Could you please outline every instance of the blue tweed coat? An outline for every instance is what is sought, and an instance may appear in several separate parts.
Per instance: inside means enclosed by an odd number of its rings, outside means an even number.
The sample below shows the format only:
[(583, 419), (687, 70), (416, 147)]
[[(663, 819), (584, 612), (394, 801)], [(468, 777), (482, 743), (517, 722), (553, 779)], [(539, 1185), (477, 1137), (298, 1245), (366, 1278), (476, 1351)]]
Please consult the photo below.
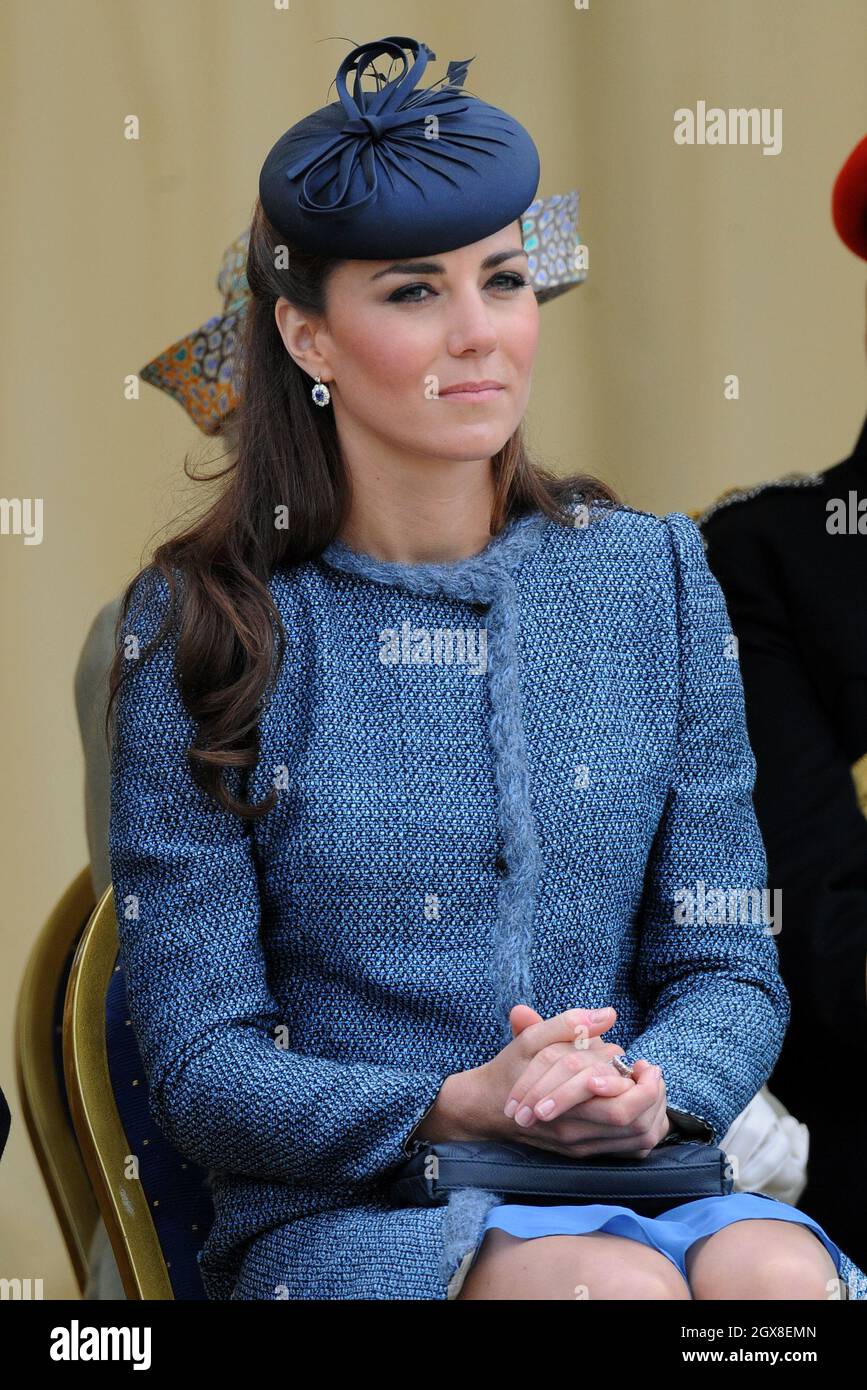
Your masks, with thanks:
[[(675, 920), (677, 894), (765, 887), (766, 859), (751, 800), (755, 765), (746, 732), (742, 686), (723, 596), (707, 565), (699, 530), (687, 516), (594, 506), (587, 525), (554, 523), (536, 512), (514, 519), (478, 555), (451, 564), (404, 565), (358, 554), (336, 539), (314, 561), (275, 570), (269, 586), (287, 629), (288, 653), (261, 720), (261, 757), (242, 788), (257, 802), (275, 784), (279, 801), (265, 819), (246, 827), (194, 786), (184, 757), (195, 730), (178, 694), (172, 663), (175, 634), (134, 667), (119, 699), (112, 763), (110, 858), (132, 1019), (144, 1062), (155, 1122), (182, 1153), (207, 1168), (217, 1215), (199, 1259), (209, 1298), (441, 1299), (496, 1195), (467, 1189), (442, 1208), (392, 1208), (386, 1182), (447, 1074), (481, 1065), (509, 1041), (508, 1009), (524, 1001), (547, 1017), (574, 1006), (615, 1006), (618, 1024), (605, 1037), (662, 1066), (671, 1107), (694, 1133), (717, 1141), (770, 1075), (790, 1015), (773, 933), (762, 921)], [(147, 643), (164, 614), (168, 590), (157, 572), (143, 572), (123, 632)], [(846, 1259), (854, 1297), (867, 1297), (867, 1278)]]

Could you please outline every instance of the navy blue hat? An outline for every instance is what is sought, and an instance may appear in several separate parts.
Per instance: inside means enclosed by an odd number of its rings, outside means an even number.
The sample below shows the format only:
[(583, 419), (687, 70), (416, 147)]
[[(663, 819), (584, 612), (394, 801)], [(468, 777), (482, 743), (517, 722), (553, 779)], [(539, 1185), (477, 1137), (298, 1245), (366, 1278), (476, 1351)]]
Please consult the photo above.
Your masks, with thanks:
[[(357, 259), (387, 259), (445, 252), (476, 242), (520, 218), (534, 200), (540, 177), (539, 154), (528, 132), (510, 115), (462, 90), (471, 59), (449, 62), (446, 77), (429, 87), (415, 90), (429, 60), (437, 57), (428, 46), (411, 38), (391, 36), (355, 47), (342, 61), (335, 78), (340, 101), (321, 108), (288, 129), (270, 150), (259, 175), (259, 195), (265, 214), (292, 247), (327, 256)], [(380, 55), (403, 64), (401, 73), (390, 81), (372, 65)], [(369, 68), (378, 84), (375, 91), (364, 91), (360, 79)], [(347, 91), (346, 75), (355, 70), (352, 94)], [(410, 66), (403, 49), (414, 55)]]

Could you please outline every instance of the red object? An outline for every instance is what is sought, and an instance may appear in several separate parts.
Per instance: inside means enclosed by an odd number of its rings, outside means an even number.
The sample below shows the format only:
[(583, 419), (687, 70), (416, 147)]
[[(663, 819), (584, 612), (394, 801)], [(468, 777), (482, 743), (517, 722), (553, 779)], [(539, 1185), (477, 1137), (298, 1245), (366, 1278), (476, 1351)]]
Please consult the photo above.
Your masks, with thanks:
[(832, 217), (837, 231), (846, 246), (861, 258), (867, 260), (867, 135), (854, 148), (837, 175), (832, 194)]

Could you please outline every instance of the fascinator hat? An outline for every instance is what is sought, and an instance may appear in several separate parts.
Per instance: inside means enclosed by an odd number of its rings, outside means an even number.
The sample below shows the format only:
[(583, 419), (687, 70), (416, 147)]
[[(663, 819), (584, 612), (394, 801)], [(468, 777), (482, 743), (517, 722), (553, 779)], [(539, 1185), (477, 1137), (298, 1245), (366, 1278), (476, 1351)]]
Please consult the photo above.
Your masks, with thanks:
[[(412, 38), (393, 36), (357, 46), (344, 58), (335, 76), (339, 101), (321, 108), (288, 129), (270, 150), (259, 174), (259, 196), (266, 215), (288, 242), (302, 250), (333, 257), (379, 259), (446, 252), (482, 239), (519, 218), (535, 197), (540, 175), (539, 154), (528, 132), (510, 115), (463, 90), (471, 59), (448, 62), (446, 77), (423, 89), (418, 84), (435, 54), (427, 45)], [(398, 75), (390, 78), (373, 67), (377, 58), (401, 65)], [(376, 80), (373, 92), (362, 87), (362, 79), (369, 74)], [(351, 94), (346, 82), (354, 74)]]
[[(416, 91), (418, 81), (433, 53), (412, 39), (389, 38), (355, 48), (342, 62), (336, 80), (342, 101), (321, 109), (289, 129), (271, 149), (260, 172), (260, 196), (265, 214), (290, 245), (320, 254), (365, 259), (434, 254), (479, 240), (520, 219), (529, 275), (538, 303), (545, 303), (586, 280), (578, 228), (578, 190), (537, 198), (539, 159), (530, 137), (510, 116), (461, 91), (470, 60), (448, 64), (448, 85)], [(173, 395), (205, 434), (217, 434), (239, 403), (238, 359), (245, 312), (251, 296), (246, 278), (247, 229), (225, 250), (216, 281), (224, 308), (149, 361), (140, 373), (142, 379)], [(360, 78), (375, 56), (384, 54), (403, 63), (400, 76), (371, 94), (360, 89)], [(347, 90), (346, 75), (356, 72), (352, 96)], [(410, 69), (402, 49), (408, 47), (416, 60)]]

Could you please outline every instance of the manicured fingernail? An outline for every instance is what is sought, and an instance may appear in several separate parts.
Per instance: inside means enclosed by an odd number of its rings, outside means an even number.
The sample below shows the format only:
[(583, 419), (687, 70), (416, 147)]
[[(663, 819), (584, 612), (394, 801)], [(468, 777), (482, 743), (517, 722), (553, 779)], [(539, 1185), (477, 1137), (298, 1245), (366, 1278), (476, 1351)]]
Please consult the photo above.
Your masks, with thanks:
[(533, 1110), (527, 1106), (523, 1106), (517, 1113), (515, 1117), (516, 1121), (519, 1125), (526, 1126), (530, 1124), (534, 1118)]
[(512, 1118), (517, 1110), (518, 1104), (517, 1100), (510, 1099), (504, 1109), (504, 1113), (507, 1118)]
[(549, 1098), (536, 1105), (537, 1114), (544, 1117), (550, 1113), (555, 1108), (555, 1101), (551, 1098)]
[(598, 1009), (590, 1011), (590, 1017), (591, 1021), (598, 1021), (605, 1017), (609, 1010), (607, 1009)]

